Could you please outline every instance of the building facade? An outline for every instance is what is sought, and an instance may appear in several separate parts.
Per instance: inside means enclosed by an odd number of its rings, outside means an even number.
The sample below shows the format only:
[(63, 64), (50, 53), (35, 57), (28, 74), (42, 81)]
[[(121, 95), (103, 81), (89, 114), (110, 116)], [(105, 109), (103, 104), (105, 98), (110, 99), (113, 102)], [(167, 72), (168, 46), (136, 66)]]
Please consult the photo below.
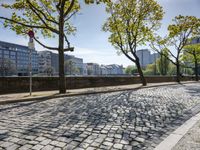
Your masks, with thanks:
[[(0, 58), (1, 62), (4, 62), (6, 60), (11, 61), (15, 67), (16, 68), (16, 72), (15, 75), (24, 76), (30, 75), (29, 74), (29, 68), (30, 60), (29, 62), (30, 51), (28, 47), (26, 46), (16, 44), (0, 41)], [(32, 55), (31, 59), (32, 67), (32, 72), (33, 74), (37, 74), (38, 72), (38, 55), (36, 50), (32, 50)], [(0, 65), (4, 65), (6, 64), (2, 64)]]
[(150, 55), (150, 64), (153, 64), (160, 56), (160, 54), (156, 53), (154, 53)]
[(100, 65), (96, 63), (87, 63), (87, 75), (100, 75)]
[(142, 68), (146, 68), (146, 66), (155, 62), (160, 56), (158, 53), (155, 53), (151, 54), (150, 50), (146, 49), (140, 49), (142, 50), (138, 50), (136, 53), (136, 54), (139, 58), (139, 61)]
[(85, 63), (83, 63), (83, 75), (85, 76), (89, 75), (86, 73), (88, 72), (87, 69), (87, 64)]
[(150, 61), (151, 57), (150, 59), (151, 54), (149, 50), (147, 49), (141, 49), (143, 50), (138, 50), (136, 53), (136, 55), (139, 57), (139, 61), (142, 68), (145, 68), (149, 63), (150, 65)]
[(109, 73), (108, 69), (105, 65), (101, 65), (100, 68), (100, 74), (103, 75), (109, 75)]
[(101, 65), (100, 69), (101, 67), (101, 75), (123, 75), (124, 74), (123, 70), (123, 66), (122, 65), (113, 64), (109, 65)]
[[(41, 69), (39, 69), (42, 74), (42, 72), (44, 73), (46, 68), (51, 67), (53, 69), (53, 73), (54, 75), (58, 75), (59, 73), (59, 55), (56, 53), (54, 53), (50, 51), (40, 51), (39, 54), (39, 68)], [(76, 67), (79, 71), (76, 72), (76, 75), (83, 75), (83, 67), (84, 67), (83, 63), (83, 59), (75, 57), (76, 56), (70, 55), (65, 54), (64, 57), (65, 63), (66, 61), (70, 61), (72, 62), (74, 67)]]
[(84, 68), (83, 59), (82, 58), (78, 58), (74, 56), (70, 55), (68, 55), (68, 59), (65, 60), (69, 60), (72, 61), (73, 65), (74, 63), (74, 67), (78, 69), (78, 72), (77, 70), (76, 75), (83, 75), (84, 73)]
[(51, 52), (47, 51), (41, 51), (39, 52), (38, 53), (39, 57), (38, 62), (39, 60), (39, 70), (38, 68), (39, 73), (44, 73), (47, 68), (51, 67)]

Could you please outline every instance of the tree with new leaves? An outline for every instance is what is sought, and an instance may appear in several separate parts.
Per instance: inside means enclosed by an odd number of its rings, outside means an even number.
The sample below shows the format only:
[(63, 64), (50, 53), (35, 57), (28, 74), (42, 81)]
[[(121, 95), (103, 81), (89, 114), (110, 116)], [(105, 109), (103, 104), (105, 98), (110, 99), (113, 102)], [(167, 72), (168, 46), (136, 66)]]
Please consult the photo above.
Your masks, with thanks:
[(130, 65), (125, 68), (125, 73), (131, 75), (137, 74), (137, 70), (136, 66)]
[(103, 27), (103, 30), (111, 33), (109, 38), (109, 42), (117, 49), (129, 59), (134, 63), (135, 63), (143, 85), (145, 86), (146, 85), (146, 81), (144, 76), (140, 65), (138, 56), (136, 55), (137, 47), (143, 45), (152, 38), (154, 31), (158, 29), (160, 26), (160, 22), (163, 17), (163, 11), (161, 6), (154, 0), (118, 0), (116, 1), (112, 1), (107, 3), (107, 7), (106, 10), (110, 15), (110, 16), (105, 23)]
[(161, 75), (167, 75), (167, 73), (169, 69), (169, 64), (170, 62), (168, 58), (169, 57), (168, 50), (167, 49), (163, 49), (161, 52), (160, 57), (157, 61), (158, 71), (160, 74)]
[(199, 67), (200, 61), (200, 44), (193, 44), (195, 45), (191, 44), (193, 45), (188, 45), (184, 47), (182, 56), (182, 60), (187, 63), (192, 64), (194, 64), (195, 80), (197, 81), (199, 80), (198, 73), (198, 69), (200, 66)]
[(156, 65), (154, 62), (153, 64), (149, 64), (145, 67), (144, 71), (144, 75), (155, 75), (155, 71)]
[[(38, 37), (41, 33), (45, 37), (56, 37), (56, 41), (58, 38), (58, 45), (54, 47), (49, 46), (44, 44), (40, 39), (36, 37), (34, 38), (36, 42), (45, 48), (58, 51), (59, 55), (59, 78), (60, 76), (59, 85), (59, 89), (60, 93), (66, 93), (66, 85), (64, 69), (64, 51), (73, 51), (73, 47), (70, 47), (70, 43), (68, 40), (68, 35), (73, 34), (77, 29), (70, 23), (70, 19), (80, 10), (80, 6), (78, 0), (16, 0), (10, 3), (10, 2), (1, 3), (1, 7), (8, 9), (12, 12), (12, 16), (9, 18), (3, 17), (5, 16), (0, 16), (0, 20), (4, 20), (4, 26), (9, 28), (15, 32), (20, 35), (26, 35), (29, 30), (33, 30)], [(105, 2), (109, 0), (85, 0), (86, 4)]]
[[(194, 16), (184, 16), (178, 15), (180, 16), (176, 16), (173, 20), (173, 24), (169, 25), (168, 28), (168, 35), (164, 38), (157, 36), (157, 38), (154, 38), (152, 44), (151, 42), (151, 47), (155, 50), (161, 54), (161, 50), (165, 48), (168, 52), (170, 56), (169, 57), (164, 54), (161, 55), (168, 57), (167, 58), (176, 66), (176, 78), (177, 82), (180, 82), (180, 78), (181, 74), (180, 67), (181, 66), (180, 57), (183, 49), (189, 42), (192, 37), (197, 35), (199, 34), (200, 24), (200, 19), (199, 19)], [(175, 53), (172, 52), (173, 49), (177, 52)]]

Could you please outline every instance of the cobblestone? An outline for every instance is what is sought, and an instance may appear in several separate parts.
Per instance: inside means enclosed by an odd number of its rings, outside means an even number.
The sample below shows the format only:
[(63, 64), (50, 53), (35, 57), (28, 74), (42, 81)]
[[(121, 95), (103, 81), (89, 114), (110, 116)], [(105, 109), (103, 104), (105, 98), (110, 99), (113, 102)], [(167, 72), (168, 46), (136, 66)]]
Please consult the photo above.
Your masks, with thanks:
[(103, 94), (93, 94), (85, 96), (79, 96), (63, 98), (58, 98), (50, 100), (38, 102), (27, 102), (4, 105), (0, 105), (0, 149), (50, 149), (64, 149), (68, 150), (77, 149), (110, 149), (114, 150), (121, 149), (135, 149), (133, 150), (146, 149), (151, 150), (168, 134), (183, 123), (189, 117), (199, 110), (200, 94), (200, 83), (195, 84), (176, 85), (165, 87), (156, 87), (136, 90), (134, 91), (126, 91)]

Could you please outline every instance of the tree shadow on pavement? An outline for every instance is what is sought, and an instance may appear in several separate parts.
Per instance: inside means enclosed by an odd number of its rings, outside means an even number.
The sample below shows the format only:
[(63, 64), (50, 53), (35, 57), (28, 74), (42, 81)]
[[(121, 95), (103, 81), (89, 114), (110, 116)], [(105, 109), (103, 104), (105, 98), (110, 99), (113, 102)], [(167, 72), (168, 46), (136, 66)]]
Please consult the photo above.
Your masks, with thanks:
[[(9, 125), (11, 133), (13, 128), (17, 128), (23, 131), (23, 135), (42, 136), (54, 140), (62, 141), (68, 144), (73, 141), (76, 142), (76, 147), (81, 147), (83, 143), (91, 141), (91, 144), (99, 141), (102, 146), (106, 141), (110, 141), (112, 143), (121, 143), (130, 146), (135, 149), (145, 149), (154, 146), (160, 142), (162, 136), (166, 136), (173, 130), (179, 126), (192, 115), (189, 108), (181, 101), (173, 100), (173, 97), (164, 97), (161, 95), (149, 95), (147, 98), (146, 94), (136, 93), (136, 91), (122, 91), (124, 92), (119, 92), (104, 94), (99, 94), (73, 97), (61, 98), (54, 100), (34, 103), (30, 103), (27, 105), (23, 105), (23, 108), (19, 107), (15, 107), (14, 110), (4, 110), (10, 113), (10, 111), (15, 111), (13, 115), (16, 117), (16, 122), (12, 122), (10, 126)], [(12, 113), (9, 117), (13, 118)], [(192, 94), (189, 90), (188, 94)], [(26, 122), (24, 125), (22, 121)], [(29, 120), (29, 122), (25, 121)]]

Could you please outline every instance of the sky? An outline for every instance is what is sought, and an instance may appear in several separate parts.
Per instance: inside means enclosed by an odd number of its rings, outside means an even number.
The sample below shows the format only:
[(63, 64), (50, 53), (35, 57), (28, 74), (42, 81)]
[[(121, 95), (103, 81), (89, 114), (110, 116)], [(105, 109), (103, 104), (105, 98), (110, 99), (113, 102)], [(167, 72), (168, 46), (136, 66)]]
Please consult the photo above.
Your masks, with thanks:
[[(67, 54), (77, 56), (75, 57), (83, 58), (84, 63), (91, 62), (102, 64), (117, 64), (125, 66), (132, 65), (134, 64), (129, 59), (122, 55), (117, 55), (117, 51), (108, 41), (109, 33), (103, 32), (102, 30), (102, 26), (106, 20), (108, 16), (105, 11), (105, 5), (81, 5), (81, 10), (76, 16), (72, 18), (71, 22), (72, 21), (77, 30), (76, 34), (69, 37), (70, 42), (71, 46), (75, 47), (75, 52), (67, 52)], [(192, 15), (200, 18), (200, 0), (158, 0), (158, 3), (163, 7), (165, 14), (162, 21), (162, 26), (159, 31), (159, 35), (163, 36), (167, 34), (167, 27), (171, 22), (172, 19), (179, 14), (184, 15)], [(15, 32), (11, 31), (8, 29), (3, 28), (1, 21), (0, 24), (0, 41), (4, 41), (24, 45), (28, 45), (28, 38), (21, 36), (16, 35)], [(58, 39), (47, 39), (40, 36), (40, 40), (46, 44), (53, 46), (57, 46)], [(1, 8), (0, 9), (0, 16), (8, 16), (9, 12)], [(40, 51), (47, 50), (40, 46), (36, 42), (36, 50)], [(144, 46), (140, 48), (148, 48), (148, 46)], [(7, 2), (12, 0), (2, 0)]]

